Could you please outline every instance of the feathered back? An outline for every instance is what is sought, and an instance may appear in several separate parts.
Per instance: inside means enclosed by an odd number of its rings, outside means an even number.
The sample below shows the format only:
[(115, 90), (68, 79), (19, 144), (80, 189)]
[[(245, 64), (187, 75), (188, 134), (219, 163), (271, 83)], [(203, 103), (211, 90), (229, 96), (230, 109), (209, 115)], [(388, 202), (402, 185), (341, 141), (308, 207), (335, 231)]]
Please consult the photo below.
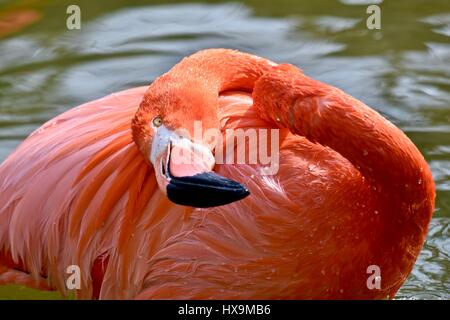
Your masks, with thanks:
[(66, 267), (74, 264), (79, 265), (82, 272), (82, 297), (90, 296), (90, 272), (95, 260), (113, 248), (119, 252), (126, 249), (127, 240), (131, 233), (129, 228), (143, 211), (152, 196), (155, 202), (159, 196), (155, 184), (153, 171), (136, 148), (130, 134), (130, 121), (146, 88), (138, 88), (108, 96), (102, 99), (79, 106), (53, 119), (31, 134), (0, 167), (0, 249), (10, 253), (14, 261), (23, 261), (28, 271), (35, 276), (47, 275), (51, 283), (61, 290), (65, 290)]
[[(0, 251), (9, 254), (16, 263), (22, 262), (26, 270), (36, 277), (41, 276), (47, 277), (50, 285), (65, 292), (66, 268), (71, 265), (78, 265), (82, 271), (80, 297), (89, 298), (93, 293), (93, 280), (99, 282), (105, 274), (100, 296), (130, 298), (142, 290), (143, 282), (149, 271), (149, 264), (155, 255), (168, 245), (169, 240), (186, 232), (191, 232), (198, 221), (195, 217), (206, 215), (210, 210), (195, 210), (175, 205), (168, 201), (157, 188), (153, 169), (139, 152), (131, 137), (130, 122), (146, 89), (142, 87), (117, 93), (72, 109), (48, 122), (29, 136), (0, 167)], [(223, 129), (230, 128), (267, 127), (266, 123), (258, 118), (255, 112), (249, 109), (253, 100), (245, 93), (221, 97)], [(243, 182), (250, 182), (246, 171), (219, 165), (217, 170), (228, 176), (237, 174)], [(283, 196), (282, 189), (276, 184), (272, 187)], [(240, 228), (244, 228), (244, 221), (239, 221)]]

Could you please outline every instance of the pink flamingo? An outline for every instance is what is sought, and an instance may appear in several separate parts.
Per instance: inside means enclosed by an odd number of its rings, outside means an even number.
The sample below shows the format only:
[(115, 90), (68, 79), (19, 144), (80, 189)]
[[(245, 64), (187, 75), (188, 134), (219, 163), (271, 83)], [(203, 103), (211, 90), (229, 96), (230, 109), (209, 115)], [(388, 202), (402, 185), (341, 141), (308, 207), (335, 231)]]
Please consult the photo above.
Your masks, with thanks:
[[(147, 88), (141, 87), (113, 94), (70, 110), (48, 122), (29, 136), (0, 166), (0, 283), (18, 283), (66, 292), (67, 266), (80, 266), (81, 288), (77, 291), (79, 298), (246, 299), (303, 299), (392, 298), (409, 274), (422, 247), (434, 207), (435, 195), (433, 179), (426, 162), (412, 142), (396, 127), (368, 106), (338, 89), (308, 77), (294, 66), (276, 63), (248, 54), (226, 49), (203, 50), (184, 59)], [(279, 171), (273, 175), (260, 175), (261, 164), (216, 165), (209, 142), (193, 140), (193, 122), (201, 121), (204, 129), (280, 128)], [(369, 266), (380, 267), (381, 288), (371, 288), (367, 283)], [(175, 153), (201, 159), (190, 165), (177, 165)], [(179, 136), (177, 129), (184, 129), (187, 135)]]

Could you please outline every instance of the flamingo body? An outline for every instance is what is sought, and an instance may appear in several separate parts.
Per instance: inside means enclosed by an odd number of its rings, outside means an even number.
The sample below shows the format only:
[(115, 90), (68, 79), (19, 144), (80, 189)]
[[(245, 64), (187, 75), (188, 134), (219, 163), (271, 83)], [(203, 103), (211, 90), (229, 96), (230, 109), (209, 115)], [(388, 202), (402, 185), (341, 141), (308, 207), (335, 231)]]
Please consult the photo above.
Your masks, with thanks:
[[(77, 292), (80, 298), (201, 299), (385, 298), (393, 297), (411, 270), (423, 244), (434, 205), (434, 185), (426, 162), (408, 138), (398, 129), (370, 108), (339, 90), (308, 78), (295, 68), (225, 50), (207, 50), (186, 59), (148, 88), (141, 87), (113, 94), (70, 110), (48, 122), (29, 136), (0, 166), (0, 284), (15, 282), (66, 292), (67, 266), (78, 265), (81, 271), (81, 288)], [(274, 175), (260, 175), (261, 164), (216, 164), (214, 172), (246, 184), (250, 197), (222, 206), (200, 209), (173, 204), (160, 189), (154, 168), (146, 157), (151, 132), (145, 127), (149, 105), (169, 101), (172, 108), (164, 109), (169, 127), (182, 126), (184, 121), (173, 104), (173, 96), (196, 102), (192, 114), (205, 118), (212, 112), (208, 108), (216, 103), (207, 93), (196, 94), (205, 87), (217, 96), (217, 118), (206, 120), (212, 126), (217, 125), (224, 134), (227, 129), (280, 129), (279, 171)], [(196, 79), (195, 67), (217, 77), (188, 92), (184, 86), (186, 65), (194, 66), (190, 79)], [(381, 289), (367, 287), (367, 267), (377, 265), (381, 271)], [(242, 79), (226, 73), (238, 59), (245, 59), (245, 67), (253, 71)], [(210, 61), (221, 67), (209, 68)]]

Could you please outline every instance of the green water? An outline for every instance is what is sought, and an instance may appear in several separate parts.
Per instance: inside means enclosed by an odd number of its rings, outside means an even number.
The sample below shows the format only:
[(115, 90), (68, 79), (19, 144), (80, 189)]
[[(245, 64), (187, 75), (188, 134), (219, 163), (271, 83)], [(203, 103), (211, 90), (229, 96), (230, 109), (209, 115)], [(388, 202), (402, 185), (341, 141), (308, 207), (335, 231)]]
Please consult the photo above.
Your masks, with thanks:
[[(281, 62), (289, 62), (300, 66), (308, 75), (337, 86), (374, 107), (406, 132), (424, 154), (433, 172), (437, 190), (437, 207), (426, 244), (412, 274), (398, 294), (398, 299), (450, 298), (450, 11), (450, 0), (367, 1), (361, 0), (269, 1), (249, 0), (242, 3), (215, 1), (184, 3), (180, 1), (91, 1), (42, 0), (0, 1), (0, 15), (18, 10), (31, 9), (41, 17), (32, 25), (0, 37), (0, 160), (4, 159), (30, 132), (47, 120), (69, 108), (112, 92), (146, 84), (168, 69), (181, 58), (199, 49), (213, 47), (229, 47), (254, 53)], [(37, 292), (16, 286), (0, 287), (0, 298), (55, 298), (59, 295)], [(368, 30), (366, 26), (366, 3), (381, 3), (381, 30)], [(66, 27), (66, 6), (75, 3), (81, 7), (81, 30), (68, 31)]]

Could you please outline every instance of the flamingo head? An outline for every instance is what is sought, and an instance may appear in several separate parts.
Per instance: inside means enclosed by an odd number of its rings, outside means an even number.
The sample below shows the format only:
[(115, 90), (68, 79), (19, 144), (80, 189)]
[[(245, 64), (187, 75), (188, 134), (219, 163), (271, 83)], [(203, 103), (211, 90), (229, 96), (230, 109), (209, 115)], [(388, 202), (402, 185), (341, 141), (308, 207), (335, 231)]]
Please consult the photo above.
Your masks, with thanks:
[(219, 124), (217, 113), (217, 95), (209, 97), (199, 87), (194, 85), (188, 90), (183, 90), (176, 86), (158, 86), (156, 80), (146, 93), (132, 122), (133, 139), (148, 162), (154, 168), (157, 182), (161, 191), (174, 203), (187, 206), (203, 208), (223, 205), (240, 200), (249, 195), (249, 191), (241, 184), (217, 174), (213, 171), (215, 164), (215, 158), (212, 151), (215, 145), (214, 136), (209, 139), (204, 138), (205, 135), (196, 133), (207, 130), (218, 130)]

